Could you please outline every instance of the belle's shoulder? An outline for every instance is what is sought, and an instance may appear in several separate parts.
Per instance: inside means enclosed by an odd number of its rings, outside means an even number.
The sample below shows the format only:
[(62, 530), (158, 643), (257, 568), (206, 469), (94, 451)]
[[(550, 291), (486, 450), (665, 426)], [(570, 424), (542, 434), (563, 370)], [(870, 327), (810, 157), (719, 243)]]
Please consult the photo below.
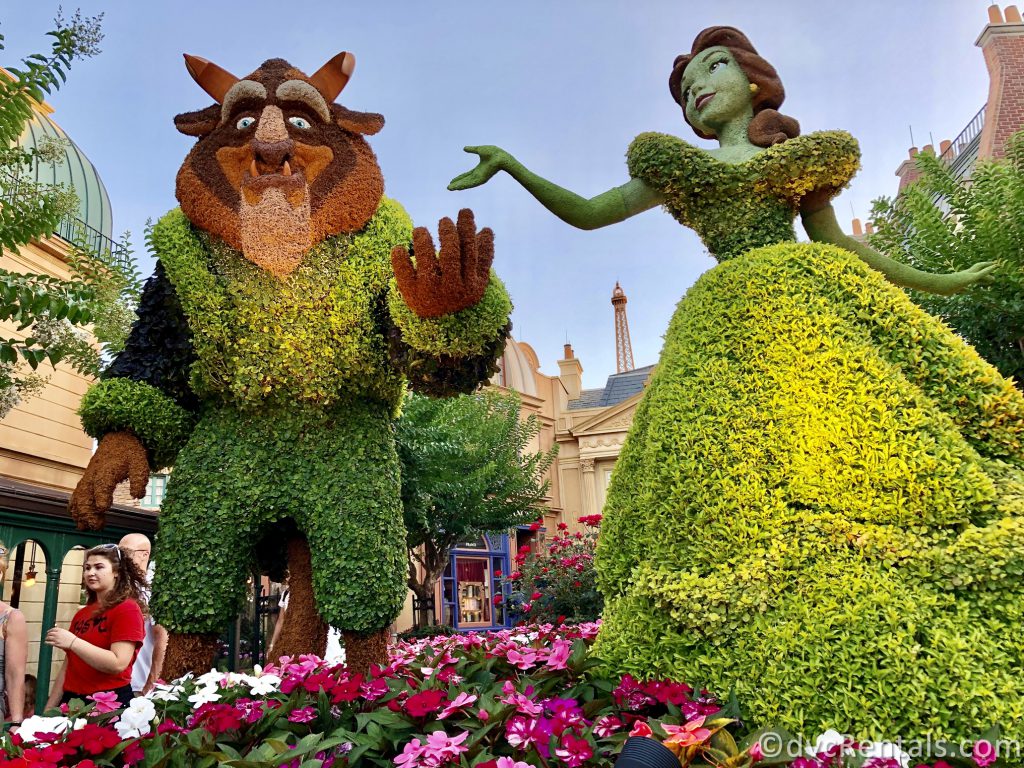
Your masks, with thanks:
[(850, 133), (840, 130), (825, 130), (798, 136), (770, 147), (763, 153), (766, 157), (780, 159), (833, 161), (852, 159), (859, 161), (860, 154), (859, 143)]
[(860, 153), (858, 141), (846, 131), (819, 131), (796, 137), (770, 147), (758, 156), (762, 165), (757, 174), (763, 186), (793, 204), (798, 203), (803, 196), (817, 190), (826, 190), (831, 197), (848, 185), (860, 167)]
[(635, 178), (648, 179), (670, 175), (676, 170), (691, 163), (680, 163), (684, 158), (691, 162), (693, 158), (712, 158), (708, 153), (676, 136), (654, 132), (646, 132), (638, 135), (631, 143), (626, 154), (629, 173)]

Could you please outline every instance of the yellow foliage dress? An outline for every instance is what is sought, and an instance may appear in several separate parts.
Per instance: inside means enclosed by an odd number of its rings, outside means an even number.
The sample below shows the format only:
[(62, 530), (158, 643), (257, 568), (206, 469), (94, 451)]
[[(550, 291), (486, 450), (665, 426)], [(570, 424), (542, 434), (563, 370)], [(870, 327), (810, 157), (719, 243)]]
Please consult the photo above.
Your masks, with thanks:
[(596, 653), (618, 671), (645, 678), (666, 676), (704, 686), (723, 697), (735, 689), (744, 715), (759, 725), (784, 725), (812, 737), (830, 726), (863, 738), (920, 735), (975, 737), (997, 722), (1008, 735), (1024, 736), (1024, 472), (1024, 397), (968, 345), (855, 255), (832, 245), (794, 242), (793, 221), (803, 194), (843, 188), (859, 166), (857, 143), (843, 132), (823, 132), (791, 139), (737, 165), (726, 164), (672, 136), (644, 133), (629, 147), (629, 172), (664, 193), (670, 213), (697, 231), (720, 263), (692, 286), (671, 321), (659, 363), (612, 478), (598, 552), (599, 583), (607, 602)]

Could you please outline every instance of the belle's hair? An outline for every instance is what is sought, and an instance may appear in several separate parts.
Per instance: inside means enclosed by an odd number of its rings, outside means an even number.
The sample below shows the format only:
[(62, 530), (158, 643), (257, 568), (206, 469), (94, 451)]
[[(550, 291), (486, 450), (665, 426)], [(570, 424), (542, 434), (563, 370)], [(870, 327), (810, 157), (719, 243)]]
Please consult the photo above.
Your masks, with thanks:
[(669, 80), (669, 88), (675, 102), (683, 107), (684, 118), (701, 138), (714, 139), (714, 135), (707, 134), (695, 128), (686, 115), (685, 105), (682, 101), (681, 82), (687, 64), (697, 55), (711, 47), (720, 46), (727, 48), (750, 82), (756, 84), (758, 88), (752, 97), (754, 116), (748, 128), (748, 139), (756, 146), (767, 147), (799, 135), (799, 125), (796, 120), (777, 111), (786, 97), (783, 85), (774, 67), (759, 55), (747, 37), (736, 28), (727, 26), (715, 26), (706, 29), (699, 33), (693, 43), (690, 53), (677, 56)]
[[(105, 611), (128, 599), (133, 599), (138, 603), (144, 614), (148, 614), (148, 606), (146, 598), (146, 592), (149, 586), (145, 574), (128, 554), (117, 545), (101, 545), (87, 550), (83, 562), (87, 562), (90, 557), (101, 557), (109, 561), (115, 574), (115, 585), (106, 595), (103, 601), (98, 604), (98, 611)], [(86, 586), (89, 603), (99, 602), (95, 592)]]

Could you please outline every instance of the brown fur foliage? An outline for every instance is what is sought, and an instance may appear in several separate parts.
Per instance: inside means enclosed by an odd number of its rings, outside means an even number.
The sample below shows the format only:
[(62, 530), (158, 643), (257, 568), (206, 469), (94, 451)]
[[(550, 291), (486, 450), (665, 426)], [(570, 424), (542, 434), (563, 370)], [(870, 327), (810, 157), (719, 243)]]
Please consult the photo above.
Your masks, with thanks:
[[(174, 120), (179, 132), (199, 137), (177, 176), (177, 196), (185, 214), (195, 226), (216, 236), (275, 273), (286, 274), (296, 254), (332, 235), (359, 230), (375, 213), (385, 186), (376, 158), (362, 134), (374, 134), (384, 126), (382, 115), (356, 112), (327, 101), (308, 76), (281, 59), (272, 59), (242, 80), (248, 86), (237, 99), (229, 95), (224, 106), (215, 105), (196, 112), (178, 115)], [(310, 89), (288, 88), (279, 97), (278, 88), (289, 80), (311, 85)], [(286, 252), (283, 264), (277, 264), (269, 253), (276, 248)], [(265, 196), (269, 200), (265, 208), (258, 206)], [(251, 206), (248, 218), (242, 211)]]
[(440, 253), (435, 252), (432, 238), (427, 228), (419, 227), (414, 230), (413, 243), (415, 267), (405, 247), (395, 247), (392, 252), (392, 263), (399, 289), (407, 305), (421, 318), (437, 317), (473, 306), (481, 300), (488, 284), (494, 253), (493, 233), (488, 227), (477, 233), (472, 210), (461, 209), (456, 226), (447, 216), (439, 221)]
[(289, 596), (282, 629), (268, 655), (268, 659), (275, 661), (282, 656), (296, 657), (303, 654), (311, 653), (322, 657), (326, 651), (328, 626), (318, 613), (312, 586), (312, 568), (310, 551), (307, 539), (303, 536), (297, 535), (288, 541)]
[[(128, 553), (118, 545), (107, 545), (94, 547), (86, 551), (83, 562), (88, 562), (90, 558), (103, 558), (109, 562), (115, 575), (115, 585), (97, 605), (98, 612), (105, 611), (130, 598), (138, 603), (144, 614), (148, 614), (146, 595), (149, 586), (145, 573)], [(86, 586), (89, 603), (97, 602), (97, 594)]]
[(104, 513), (112, 504), (115, 487), (126, 479), (130, 480), (130, 493), (135, 498), (143, 498), (149, 479), (149, 465), (146, 450), (133, 433), (122, 431), (107, 434), (100, 441), (97, 449), (72, 495), (69, 504), (69, 510), (79, 530), (98, 530), (103, 527), (105, 519)]
[[(751, 83), (757, 84), (759, 90), (752, 96), (754, 117), (748, 128), (748, 136), (751, 142), (757, 146), (767, 147), (799, 135), (799, 125), (796, 120), (777, 111), (784, 101), (785, 93), (781, 80), (773, 66), (760, 56), (745, 34), (733, 27), (725, 26), (708, 27), (697, 35), (689, 54), (682, 54), (676, 57), (669, 80), (669, 88), (674, 100), (683, 107), (684, 119), (689, 120), (685, 114), (680, 84), (687, 64), (697, 55), (711, 47), (721, 46), (728, 49)], [(716, 138), (694, 128), (695, 133), (706, 140)]]
[(387, 662), (387, 648), (390, 637), (390, 629), (386, 629), (367, 635), (345, 631), (343, 635), (346, 654), (346, 664), (351, 673), (368, 675), (372, 666), (385, 666)]
[(209, 671), (213, 666), (215, 660), (218, 640), (216, 634), (180, 633), (170, 633), (164, 663), (161, 674), (166, 681), (179, 678), (190, 672), (199, 675)]

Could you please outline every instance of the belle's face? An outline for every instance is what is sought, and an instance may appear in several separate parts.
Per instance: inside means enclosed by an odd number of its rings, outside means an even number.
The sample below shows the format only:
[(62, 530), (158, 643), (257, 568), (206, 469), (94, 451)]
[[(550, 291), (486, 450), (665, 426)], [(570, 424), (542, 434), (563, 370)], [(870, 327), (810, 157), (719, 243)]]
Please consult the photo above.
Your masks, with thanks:
[(716, 46), (701, 52), (686, 67), (681, 83), (682, 102), (688, 120), (694, 127), (707, 134), (717, 135), (720, 128), (731, 121), (750, 114), (752, 110), (752, 97), (749, 80), (726, 47)]
[(115, 587), (116, 574), (110, 561), (102, 556), (94, 555), (87, 559), (83, 567), (83, 577), (87, 588), (96, 593), (104, 593)]

